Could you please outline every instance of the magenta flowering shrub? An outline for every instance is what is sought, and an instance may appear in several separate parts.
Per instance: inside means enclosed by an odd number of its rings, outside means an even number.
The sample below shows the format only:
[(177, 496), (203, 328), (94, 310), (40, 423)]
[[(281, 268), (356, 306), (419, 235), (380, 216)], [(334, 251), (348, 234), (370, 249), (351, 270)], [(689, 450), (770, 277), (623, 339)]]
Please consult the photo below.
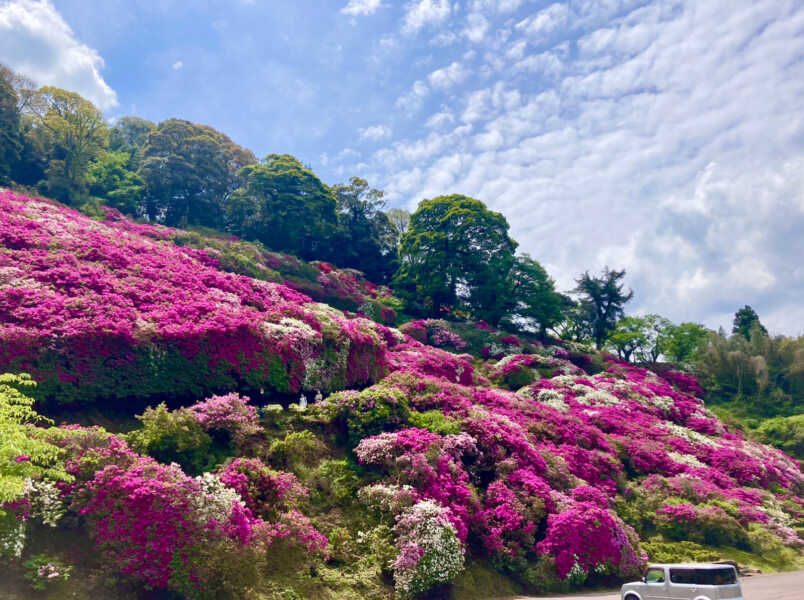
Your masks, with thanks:
[(618, 517), (610, 511), (588, 502), (578, 502), (562, 512), (548, 516), (548, 525), (545, 537), (538, 545), (539, 552), (553, 556), (559, 577), (565, 580), (575, 568), (576, 573), (582, 573), (581, 580), (592, 572), (604, 574), (609, 573), (624, 577), (635, 575), (641, 571), (647, 558), (639, 552), (636, 533)]
[(102, 554), (123, 573), (134, 576), (154, 587), (166, 588), (173, 572), (172, 560), (190, 546), (223, 537), (245, 544), (250, 541), (255, 521), (248, 510), (234, 500), (206, 495), (201, 481), (186, 476), (177, 466), (163, 466), (149, 458), (139, 458), (125, 469), (113, 464), (100, 469), (81, 492), (86, 498), (80, 512), (86, 519), (91, 535)]
[(218, 474), (220, 481), (237, 492), (251, 512), (267, 521), (275, 521), (281, 513), (288, 512), (308, 497), (308, 491), (293, 474), (272, 470), (259, 459), (237, 458), (223, 467)]
[(468, 345), (459, 335), (448, 328), (447, 322), (439, 319), (425, 319), (423, 320), (417, 320), (406, 323), (400, 326), (400, 331), (422, 343), (442, 348), (450, 348), (460, 351), (467, 349)]
[(215, 258), (204, 251), (164, 242), (164, 229), (117, 220), (101, 223), (50, 202), (5, 191), (0, 193), (0, 306), (0, 369), (30, 372), (39, 383), (38, 395), (68, 401), (151, 396), (205, 396), (210, 392), (242, 386), (297, 393), (303, 387), (311, 367), (320, 369), (330, 348), (343, 353), (348, 360), (336, 366), (338, 385), (346, 386), (375, 381), (384, 375), (387, 336), (366, 319), (323, 318), (310, 298), (287, 287), (221, 271)]
[(728, 514), (724, 509), (718, 506), (698, 506), (686, 503), (666, 504), (656, 512), (657, 522), (660, 528), (670, 539), (691, 541), (714, 546), (733, 546), (745, 549), (750, 549), (746, 532), (739, 522)]
[(250, 400), (247, 396), (241, 396), (235, 392), (220, 396), (213, 396), (188, 408), (188, 412), (193, 415), (201, 426), (208, 431), (222, 431), (228, 433), (236, 444), (241, 445), (251, 436), (259, 434), (263, 428), (259, 425), (256, 408), (249, 404)]

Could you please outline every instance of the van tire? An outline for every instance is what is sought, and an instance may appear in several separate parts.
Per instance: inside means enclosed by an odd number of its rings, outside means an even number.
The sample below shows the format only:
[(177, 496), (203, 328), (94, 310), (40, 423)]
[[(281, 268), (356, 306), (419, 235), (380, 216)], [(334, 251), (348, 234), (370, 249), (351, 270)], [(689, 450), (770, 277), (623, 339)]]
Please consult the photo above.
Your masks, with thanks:
[(629, 594), (625, 596), (624, 600), (639, 600), (639, 599), (636, 595), (632, 594)]

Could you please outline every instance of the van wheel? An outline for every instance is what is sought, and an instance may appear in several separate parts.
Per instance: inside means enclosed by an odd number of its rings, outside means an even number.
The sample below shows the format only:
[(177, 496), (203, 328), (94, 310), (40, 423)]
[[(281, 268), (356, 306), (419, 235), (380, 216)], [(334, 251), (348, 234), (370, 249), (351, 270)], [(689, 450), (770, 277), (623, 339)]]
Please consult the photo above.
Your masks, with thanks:
[(636, 596), (632, 594), (630, 594), (625, 596), (624, 600), (638, 600), (640, 599)]

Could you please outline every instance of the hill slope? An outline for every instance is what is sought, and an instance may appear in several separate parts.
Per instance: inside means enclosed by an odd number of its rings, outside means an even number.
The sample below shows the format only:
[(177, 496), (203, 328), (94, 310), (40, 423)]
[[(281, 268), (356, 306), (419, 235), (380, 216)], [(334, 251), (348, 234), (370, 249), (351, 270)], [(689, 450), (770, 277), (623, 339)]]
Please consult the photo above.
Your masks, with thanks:
[[(542, 590), (613, 582), (637, 574), (645, 561), (732, 558), (769, 570), (801, 565), (804, 478), (797, 463), (779, 451), (747, 440), (725, 427), (702, 405), (694, 379), (674, 372), (658, 375), (567, 342), (544, 346), (465, 324), (452, 331), (438, 322), (413, 322), (398, 330), (318, 304), (286, 286), (223, 271), (215, 252), (175, 245), (175, 230), (138, 225), (115, 216), (102, 224), (47, 201), (2, 192), (0, 199), (0, 371), (31, 372), (39, 387), (21, 389), (19, 381), (0, 385), (0, 400), (9, 405), (21, 402), (13, 387), (52, 403), (94, 402), (98, 407), (167, 399), (190, 407), (145, 411), (140, 429), (122, 437), (94, 428), (14, 426), (14, 411), (2, 415), (24, 442), (0, 443), (0, 475), (27, 481), (21, 495), (6, 503), (0, 533), (4, 553), (13, 554), (29, 529), (23, 560), (43, 552), (52, 561), (71, 562), (79, 575), (52, 592), (91, 596), (117, 585), (116, 595), (134, 597), (144, 584), (188, 597), (337, 598), (391, 597), (421, 594), (452, 594), (464, 598), (524, 588)], [(287, 405), (291, 394), (318, 390), (326, 396), (310, 406)], [(450, 353), (425, 341), (460, 350), (480, 348), (476, 355)], [(239, 392), (270, 404), (259, 411)], [(53, 483), (57, 465), (63, 466), (66, 481)], [(124, 574), (123, 583), (110, 583), (109, 572)]]

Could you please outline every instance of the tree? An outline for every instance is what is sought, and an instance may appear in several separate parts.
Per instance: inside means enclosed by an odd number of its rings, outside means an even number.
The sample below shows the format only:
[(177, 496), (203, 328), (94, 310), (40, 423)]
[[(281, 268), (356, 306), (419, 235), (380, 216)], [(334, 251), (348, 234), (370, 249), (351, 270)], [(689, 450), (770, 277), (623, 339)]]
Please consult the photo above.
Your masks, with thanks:
[(47, 86), (39, 89), (32, 96), (27, 110), (32, 118), (31, 135), (36, 139), (47, 161), (45, 188), (52, 197), (65, 203), (75, 205), (86, 199), (88, 183), (88, 170), (90, 163), (106, 148), (108, 137), (107, 126), (100, 111), (90, 102), (73, 92)]
[(665, 331), (662, 345), (664, 353), (669, 360), (675, 363), (683, 365), (694, 359), (705, 344), (711, 332), (701, 325), (696, 323), (689, 322), (685, 322), (678, 325), (673, 325)]
[(12, 171), (20, 160), (23, 145), (20, 124), (20, 111), (18, 105), (18, 96), (11, 83), (9, 76), (4, 76), (6, 69), (0, 65), (0, 184), (8, 183), (11, 179)]
[(618, 322), (614, 330), (609, 334), (608, 341), (617, 351), (619, 356), (625, 360), (629, 361), (633, 358), (640, 362), (656, 363), (661, 355), (665, 354), (667, 335), (673, 326), (669, 320), (656, 314), (649, 314), (642, 317), (631, 316), (625, 317)]
[(609, 269), (606, 265), (601, 277), (590, 276), (588, 271), (583, 274), (576, 280), (577, 286), (572, 292), (580, 296), (580, 307), (583, 320), (590, 337), (595, 340), (596, 346), (599, 350), (607, 337), (616, 326), (617, 321), (624, 316), (623, 306), (633, 298), (633, 291), (623, 293), (623, 284), (619, 283), (625, 276), (625, 270), (618, 271)]
[(259, 164), (247, 165), (238, 172), (243, 185), (236, 190), (227, 204), (226, 215), (227, 226), (230, 230), (260, 241), (270, 248), (294, 253), (308, 260), (325, 257), (337, 224), (336, 201), (332, 192), (310, 169), (306, 168), (292, 155), (270, 154)]
[(144, 149), (149, 134), (157, 127), (153, 122), (137, 117), (123, 117), (117, 121), (110, 131), (109, 140), (109, 149), (114, 152), (126, 152), (130, 157), (126, 168), (131, 171), (138, 171), (143, 158)]
[(105, 152), (89, 165), (90, 194), (103, 200), (105, 204), (130, 215), (135, 215), (140, 211), (142, 204), (142, 197), (144, 189), (144, 183), (141, 177), (129, 169), (130, 155), (125, 152)]
[[(138, 173), (146, 183), (143, 212), (151, 221), (161, 222), (170, 226), (189, 226), (193, 225), (223, 228), (225, 207), (229, 197), (238, 185), (237, 173), (242, 167), (256, 162), (253, 154), (234, 143), (228, 137), (212, 128), (177, 119), (171, 119), (161, 123), (148, 133), (142, 152), (142, 161)], [(131, 137), (136, 141), (136, 133)]]
[(563, 317), (564, 298), (555, 291), (555, 283), (542, 266), (527, 254), (516, 256), (509, 277), (510, 287), (507, 292), (509, 305), (506, 316), (508, 320), (521, 323), (535, 324), (540, 336), (544, 338), (548, 330), (560, 322)]
[(398, 240), (397, 231), (385, 213), (381, 211), (384, 205), (383, 192), (369, 187), (366, 181), (357, 177), (351, 177), (349, 184), (336, 184), (332, 189), (336, 202), (338, 225), (330, 257), (332, 261), (343, 267), (359, 269), (372, 281), (384, 283), (389, 280), (396, 268), (396, 255)]
[(735, 313), (733, 324), (732, 333), (741, 335), (747, 340), (751, 340), (751, 334), (752, 328), (756, 323), (760, 331), (767, 336), (767, 329), (762, 325), (756, 312), (748, 305), (746, 305)]
[(398, 293), (407, 301), (409, 310), (422, 315), (438, 315), (456, 310), (466, 310), (475, 314), (483, 313), (495, 325), (505, 313), (504, 309), (509, 274), (514, 262), (514, 254), (517, 244), (508, 235), (509, 226), (504, 216), (490, 210), (480, 201), (461, 195), (450, 195), (422, 201), (411, 216), (409, 229), (402, 237), (400, 245), (400, 268), (394, 278), (394, 285)]
[(387, 211), (388, 218), (396, 229), (400, 238), (407, 232), (410, 221), (410, 213), (404, 209), (394, 208)]

